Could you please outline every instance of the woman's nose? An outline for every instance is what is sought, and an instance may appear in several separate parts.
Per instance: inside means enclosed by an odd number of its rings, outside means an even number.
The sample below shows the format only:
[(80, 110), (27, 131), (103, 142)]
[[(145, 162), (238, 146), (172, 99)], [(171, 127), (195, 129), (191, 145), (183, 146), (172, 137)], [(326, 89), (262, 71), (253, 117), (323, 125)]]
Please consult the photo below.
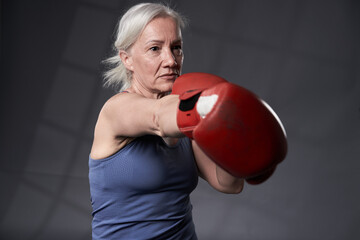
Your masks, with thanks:
[(169, 50), (165, 51), (164, 56), (164, 57), (163, 61), (165, 66), (169, 67), (173, 67), (177, 65), (177, 62), (175, 57), (172, 51), (171, 50), (170, 48)]

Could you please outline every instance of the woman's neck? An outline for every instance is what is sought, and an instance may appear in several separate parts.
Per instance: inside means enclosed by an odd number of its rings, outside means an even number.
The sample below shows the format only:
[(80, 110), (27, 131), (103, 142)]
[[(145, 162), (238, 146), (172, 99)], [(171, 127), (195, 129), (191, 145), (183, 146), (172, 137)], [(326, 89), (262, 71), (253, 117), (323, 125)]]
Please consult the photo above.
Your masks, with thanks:
[(143, 96), (147, 98), (156, 99), (162, 98), (163, 97), (171, 93), (169, 92), (154, 92), (144, 87), (136, 81), (133, 81), (130, 87), (131, 88), (126, 89), (126, 91), (133, 93), (135, 93)]

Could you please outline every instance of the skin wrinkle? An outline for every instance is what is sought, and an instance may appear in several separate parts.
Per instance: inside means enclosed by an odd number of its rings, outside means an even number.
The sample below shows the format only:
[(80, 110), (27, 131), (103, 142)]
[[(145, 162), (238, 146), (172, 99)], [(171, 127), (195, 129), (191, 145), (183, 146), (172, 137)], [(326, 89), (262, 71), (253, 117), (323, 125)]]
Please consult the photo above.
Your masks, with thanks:
[[(146, 97), (155, 98), (161, 98), (169, 92), (171, 92), (173, 83), (180, 74), (183, 60), (182, 45), (181, 32), (175, 21), (169, 17), (159, 17), (151, 21), (140, 35), (138, 39), (127, 53), (123, 52), (126, 56), (122, 55), (127, 68), (133, 73), (132, 85), (128, 90), (131, 92), (137, 92)], [(174, 74), (173, 80), (171, 76), (167, 76), (167, 74)]]

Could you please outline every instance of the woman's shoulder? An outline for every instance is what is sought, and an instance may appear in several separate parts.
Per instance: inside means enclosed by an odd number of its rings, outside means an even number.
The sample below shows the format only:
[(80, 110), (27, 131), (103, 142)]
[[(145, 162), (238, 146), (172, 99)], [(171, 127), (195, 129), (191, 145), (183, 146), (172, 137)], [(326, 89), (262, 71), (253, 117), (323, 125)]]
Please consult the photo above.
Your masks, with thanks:
[(117, 108), (122, 106), (126, 106), (126, 103), (135, 99), (140, 99), (144, 98), (144, 97), (136, 93), (135, 93), (128, 91), (123, 91), (118, 93), (117, 93), (105, 101), (107, 102), (105, 102), (102, 110), (107, 110), (107, 108), (111, 108), (115, 107)]

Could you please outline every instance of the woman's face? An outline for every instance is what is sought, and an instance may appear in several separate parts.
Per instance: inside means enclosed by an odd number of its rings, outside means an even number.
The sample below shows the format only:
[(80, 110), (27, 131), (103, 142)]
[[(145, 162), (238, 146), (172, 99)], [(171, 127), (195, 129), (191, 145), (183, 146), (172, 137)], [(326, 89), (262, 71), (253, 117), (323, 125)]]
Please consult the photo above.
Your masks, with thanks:
[(146, 91), (152, 94), (158, 94), (170, 92), (175, 79), (180, 75), (183, 60), (182, 43), (181, 32), (175, 21), (169, 17), (159, 17), (150, 21), (130, 50), (128, 60), (128, 64), (127, 68), (133, 73), (132, 84), (142, 91)]

